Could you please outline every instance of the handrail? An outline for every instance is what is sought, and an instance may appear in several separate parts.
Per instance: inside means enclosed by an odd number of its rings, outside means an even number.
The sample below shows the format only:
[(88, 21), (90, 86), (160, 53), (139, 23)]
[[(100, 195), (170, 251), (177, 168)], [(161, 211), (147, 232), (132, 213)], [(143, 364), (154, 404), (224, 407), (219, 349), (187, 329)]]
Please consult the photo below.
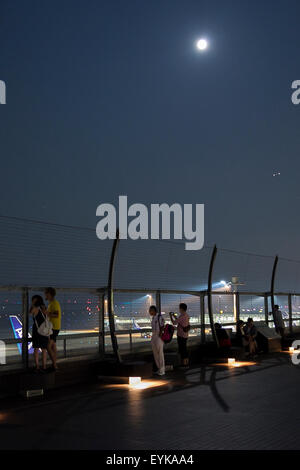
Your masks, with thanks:
[[(65, 334), (61, 334), (57, 337), (57, 341), (85, 338), (92, 337), (99, 337), (99, 331), (84, 333)], [(146, 333), (153, 332), (151, 327), (148, 328), (146, 327), (141, 330), (125, 329), (127, 330), (116, 330), (116, 335), (120, 335), (120, 336), (124, 335), (137, 334), (145, 332)], [(22, 338), (7, 338), (2, 340), (7, 344), (15, 344), (22, 343)], [(191, 329), (202, 329), (203, 327), (209, 329), (211, 324), (209, 323), (203, 325), (199, 324), (191, 324)], [(228, 322), (222, 323), (222, 327), (229, 326), (236, 326), (236, 322)], [(291, 321), (300, 321), (300, 317), (293, 317)], [(104, 336), (110, 336), (110, 331), (108, 330), (104, 332)], [(271, 319), (264, 323), (273, 323), (273, 319)], [(283, 318), (283, 321), (287, 322), (290, 320), (287, 318)], [(32, 342), (32, 338), (28, 338), (28, 343)]]
[[(107, 286), (98, 288), (92, 287), (55, 287), (58, 292), (65, 292), (92, 293), (96, 295), (107, 292)], [(47, 286), (2, 285), (0, 285), (0, 291), (16, 291), (21, 292), (25, 288), (31, 291), (44, 291)], [(197, 296), (207, 294), (207, 289), (197, 290), (188, 290), (166, 289), (160, 289), (159, 290), (161, 294), (183, 294)], [(158, 291), (157, 286), (152, 288), (136, 289), (113, 288), (115, 293), (152, 293)], [(269, 295), (269, 292), (243, 291), (236, 291), (242, 296), (251, 296), (264, 297), (265, 295)], [(295, 296), (300, 296), (300, 292), (274, 292), (274, 296), (286, 296), (290, 295)], [(211, 290), (211, 294), (216, 295), (233, 295), (232, 291)]]
[[(55, 287), (56, 291), (67, 292), (73, 292), (75, 291), (85, 293), (93, 293), (97, 294), (101, 293), (106, 292), (107, 288), (107, 287), (96, 288), (88, 287)], [(43, 291), (45, 290), (47, 286), (33, 286), (5, 285), (0, 285), (0, 291), (19, 291), (21, 292), (25, 287), (29, 290), (36, 291)]]

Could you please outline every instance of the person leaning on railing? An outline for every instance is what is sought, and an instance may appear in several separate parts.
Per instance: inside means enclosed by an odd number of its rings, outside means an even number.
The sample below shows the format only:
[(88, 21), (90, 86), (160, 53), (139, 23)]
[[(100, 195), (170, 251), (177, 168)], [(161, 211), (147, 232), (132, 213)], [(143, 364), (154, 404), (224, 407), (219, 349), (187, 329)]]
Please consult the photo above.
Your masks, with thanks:
[(284, 336), (285, 328), (285, 324), (282, 316), (282, 312), (279, 310), (279, 306), (278, 305), (274, 305), (274, 309), (272, 313), (273, 315), (274, 324), (275, 328), (275, 331), (282, 337)]

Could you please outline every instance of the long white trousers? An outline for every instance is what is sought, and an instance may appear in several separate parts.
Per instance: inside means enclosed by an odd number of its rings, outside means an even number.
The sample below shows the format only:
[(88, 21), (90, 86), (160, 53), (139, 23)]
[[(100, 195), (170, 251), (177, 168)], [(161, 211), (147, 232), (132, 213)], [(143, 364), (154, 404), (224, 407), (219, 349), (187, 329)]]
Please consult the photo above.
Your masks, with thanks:
[(158, 369), (158, 373), (161, 374), (165, 374), (165, 370), (164, 349), (164, 343), (158, 335), (153, 335), (151, 341), (153, 354), (156, 365)]

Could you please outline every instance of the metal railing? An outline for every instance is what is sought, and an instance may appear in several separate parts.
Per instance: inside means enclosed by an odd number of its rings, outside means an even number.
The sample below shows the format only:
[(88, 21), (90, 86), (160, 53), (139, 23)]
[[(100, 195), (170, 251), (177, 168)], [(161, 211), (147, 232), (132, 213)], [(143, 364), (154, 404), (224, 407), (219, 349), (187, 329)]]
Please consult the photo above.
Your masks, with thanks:
[[(58, 336), (58, 342), (63, 345), (62, 350), (62, 357), (77, 356), (84, 354), (90, 354), (89, 348), (99, 357), (105, 358), (106, 354), (111, 354), (114, 345), (108, 343), (112, 332), (104, 326), (107, 320), (108, 312), (107, 301), (108, 289), (104, 288), (97, 289), (61, 287), (57, 289), (58, 298), (63, 294), (74, 293), (88, 296), (92, 295), (98, 300), (97, 325), (97, 330), (84, 332), (62, 334)], [(200, 344), (213, 339), (213, 335), (208, 310), (207, 301), (208, 291), (167, 290), (141, 289), (114, 289), (114, 295), (122, 294), (124, 296), (129, 296), (143, 294), (155, 294), (155, 304), (162, 306), (162, 302), (167, 308), (167, 301), (163, 296), (173, 295), (175, 300), (184, 297), (188, 298), (187, 302), (197, 299), (194, 308), (198, 309), (191, 324), (193, 330), (197, 330), (197, 334), (192, 337), (195, 342)], [(260, 292), (232, 292), (216, 290), (211, 290), (213, 314), (213, 322), (220, 319), (221, 315), (214, 303), (220, 299), (236, 299), (234, 312), (230, 307), (227, 313), (227, 319), (230, 314), (234, 321), (221, 320), (222, 325), (228, 327), (234, 327), (241, 316), (253, 316), (253, 311), (241, 313), (240, 300), (250, 295), (254, 300), (259, 298), (263, 308), (257, 309), (255, 314), (268, 325), (272, 324), (274, 320), (270, 317), (271, 303), (271, 294)], [(0, 286), (0, 292), (7, 292), (11, 294), (22, 295), (22, 299), (19, 316), (22, 323), (22, 338), (1, 338), (7, 346), (22, 344), (22, 358), (23, 367), (27, 368), (29, 364), (28, 344), (32, 341), (29, 335), (29, 297), (31, 293), (43, 292), (44, 287)], [(115, 329), (115, 336), (123, 341), (121, 347), (123, 352), (137, 352), (148, 347), (150, 352), (149, 338), (143, 338), (142, 334), (151, 334), (151, 327), (144, 327), (140, 330), (126, 328), (122, 330)], [(287, 330), (292, 333), (294, 328), (293, 324), (300, 321), (299, 309), (293, 309), (293, 298), (298, 298), (300, 308), (300, 293), (274, 292), (274, 298), (283, 296), (286, 300), (287, 316), (284, 320), (288, 326)], [(96, 340), (88, 347), (79, 341)], [(134, 312), (130, 309), (130, 315), (125, 316), (124, 320), (134, 317)], [(74, 341), (79, 342), (77, 347), (72, 348), (70, 344)], [(115, 324), (116, 319), (114, 315), (113, 319)], [(148, 314), (146, 309), (143, 314)], [(139, 333), (141, 337), (137, 340)], [(128, 340), (124, 341), (127, 335)]]

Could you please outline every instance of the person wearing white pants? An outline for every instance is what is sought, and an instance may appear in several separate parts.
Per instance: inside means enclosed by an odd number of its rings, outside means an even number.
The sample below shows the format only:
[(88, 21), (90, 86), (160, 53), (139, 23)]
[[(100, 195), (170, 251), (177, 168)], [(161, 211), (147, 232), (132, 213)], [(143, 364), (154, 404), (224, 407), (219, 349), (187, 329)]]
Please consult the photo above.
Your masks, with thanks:
[(152, 337), (151, 341), (153, 354), (156, 365), (158, 370), (157, 370), (156, 374), (161, 376), (165, 375), (165, 371), (164, 348), (164, 343), (161, 338), (161, 334), (164, 326), (164, 321), (161, 315), (157, 310), (156, 306), (151, 306), (149, 309), (149, 313), (152, 317), (152, 323), (151, 321), (152, 331)]

